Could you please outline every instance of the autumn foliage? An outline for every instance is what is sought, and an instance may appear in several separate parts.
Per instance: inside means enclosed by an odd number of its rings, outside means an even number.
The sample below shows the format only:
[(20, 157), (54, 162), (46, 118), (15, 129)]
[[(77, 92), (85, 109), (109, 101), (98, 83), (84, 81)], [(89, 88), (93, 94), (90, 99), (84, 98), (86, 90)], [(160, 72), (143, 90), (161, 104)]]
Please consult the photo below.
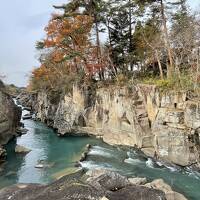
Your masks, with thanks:
[(74, 69), (78, 72), (82, 70), (86, 73), (84, 74), (91, 76), (100, 71), (104, 68), (105, 64), (102, 58), (100, 62), (97, 57), (97, 47), (90, 41), (90, 37), (93, 23), (93, 18), (87, 15), (79, 15), (69, 18), (61, 18), (54, 16), (50, 21), (48, 25), (45, 29), (47, 37), (44, 41), (44, 48), (54, 48), (54, 51), (51, 56), (54, 62), (60, 62), (64, 61), (66, 62), (70, 62)]
[[(96, 83), (99, 85), (107, 83), (129, 83), (133, 84), (144, 81), (149, 78), (171, 81), (177, 80), (176, 86), (182, 82), (181, 75), (184, 80), (189, 80), (188, 84), (190, 88), (195, 88), (199, 87), (199, 31), (199, 17), (191, 13), (187, 7), (185, 0), (176, 0), (169, 6), (167, 1), (147, 0), (149, 1), (127, 0), (120, 1), (116, 0), (109, 1), (97, 0), (69, 0), (67, 3), (60, 6), (54, 6), (54, 8), (59, 10), (59, 14), (53, 14), (45, 29), (45, 37), (35, 45), (40, 52), (39, 60), (41, 64), (38, 68), (34, 69), (31, 75), (30, 86), (35, 90), (41, 89), (54, 90), (58, 90), (68, 85), (73, 85), (74, 82), (81, 84)], [(102, 32), (104, 35), (104, 42), (101, 41)], [(196, 66), (195, 70), (191, 67)]]
[[(97, 55), (97, 47), (92, 43), (91, 38), (91, 32), (93, 24), (93, 18), (88, 15), (79, 15), (67, 17), (63, 17), (62, 15), (56, 15), (54, 14), (46, 27), (45, 26), (46, 37), (43, 41), (39, 43), (40, 47), (45, 53), (40, 56), (44, 58), (39, 60), (42, 62), (40, 67), (33, 70), (30, 84), (35, 85), (40, 89), (45, 88), (52, 88), (56, 87), (56, 81), (55, 77), (62, 78), (68, 75), (74, 78), (74, 74), (82, 78), (84, 73), (85, 79), (90, 79), (97, 74), (102, 71), (105, 66), (103, 56), (100, 61)], [(42, 87), (38, 86), (40, 82)]]

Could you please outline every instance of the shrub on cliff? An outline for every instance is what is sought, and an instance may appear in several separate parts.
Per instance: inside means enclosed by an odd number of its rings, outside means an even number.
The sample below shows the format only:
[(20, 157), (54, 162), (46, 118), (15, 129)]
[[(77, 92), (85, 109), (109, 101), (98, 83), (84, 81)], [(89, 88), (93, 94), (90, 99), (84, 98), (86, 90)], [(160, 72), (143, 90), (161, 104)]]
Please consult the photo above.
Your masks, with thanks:
[(194, 91), (195, 89), (194, 81), (193, 80), (190, 74), (186, 73), (183, 73), (177, 76), (174, 76), (170, 78), (162, 79), (157, 78), (159, 77), (150, 78), (146, 78), (141, 81), (142, 83), (156, 85), (160, 90), (164, 92), (164, 91), (175, 90), (177, 91), (182, 90)]

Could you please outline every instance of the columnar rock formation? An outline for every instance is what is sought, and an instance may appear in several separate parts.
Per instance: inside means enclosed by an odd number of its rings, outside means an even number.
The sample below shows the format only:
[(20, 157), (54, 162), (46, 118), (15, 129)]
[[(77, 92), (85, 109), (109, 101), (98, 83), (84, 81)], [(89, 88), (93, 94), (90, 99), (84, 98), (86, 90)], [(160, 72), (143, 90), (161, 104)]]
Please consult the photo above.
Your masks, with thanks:
[(200, 131), (200, 102), (194, 98), (190, 99), (186, 92), (176, 92), (172, 91), (167, 93), (160, 92), (158, 88), (152, 85), (139, 85), (130, 88), (124, 87), (114, 87), (97, 89), (95, 93), (88, 89), (80, 89), (74, 86), (72, 94), (66, 94), (60, 97), (56, 95), (52, 96), (45, 93), (41, 92), (28, 98), (30, 103), (30, 99), (33, 99), (32, 106), (36, 112), (37, 118), (58, 130), (59, 135), (72, 134), (78, 134), (83, 133), (95, 135), (102, 138), (106, 142), (113, 145), (122, 145), (135, 146), (141, 149), (147, 155), (165, 160), (183, 166), (194, 165), (198, 166), (200, 159), (200, 141), (199, 137)]

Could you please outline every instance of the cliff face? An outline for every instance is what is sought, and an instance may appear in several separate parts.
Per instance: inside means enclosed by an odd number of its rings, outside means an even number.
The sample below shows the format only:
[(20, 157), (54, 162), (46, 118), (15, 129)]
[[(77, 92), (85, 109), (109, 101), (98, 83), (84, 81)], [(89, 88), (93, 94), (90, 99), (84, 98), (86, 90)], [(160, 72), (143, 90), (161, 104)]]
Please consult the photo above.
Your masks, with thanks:
[(19, 126), (19, 124), (21, 117), (21, 109), (15, 105), (14, 101), (13, 100), (9, 95), (4, 92), (4, 89), (3, 84), (0, 88), (0, 157), (4, 157), (2, 156), (6, 153), (5, 152), (2, 148), (1, 145), (6, 144), (12, 137), (16, 135), (15, 131), (17, 126)]
[(176, 93), (171, 91), (167, 94), (162, 94), (155, 86), (140, 85), (130, 88), (107, 88), (98, 89), (95, 95), (88, 90), (80, 90), (75, 86), (71, 95), (66, 95), (62, 98), (50, 98), (46, 93), (39, 93), (36, 102), (33, 106), (36, 111), (37, 118), (51, 126), (57, 129), (59, 134), (63, 135), (71, 133), (77, 134), (82, 133), (92, 134), (102, 138), (106, 142), (113, 145), (121, 145), (136, 146), (146, 153), (147, 155), (152, 156), (184, 166), (190, 165), (194, 163), (198, 165), (200, 160), (200, 102), (195, 100), (190, 100), (185, 92)]
[[(200, 102), (194, 99), (190, 101), (188, 94), (184, 92), (177, 93), (172, 91), (167, 94), (162, 94), (158, 91), (156, 87), (152, 86), (146, 86), (142, 85), (144, 86), (140, 86), (140, 92), (144, 99), (145, 105), (149, 120), (151, 123), (151, 130), (153, 137), (153, 146), (158, 156), (163, 159), (184, 166), (190, 165), (194, 163), (199, 163), (200, 159), (200, 111), (199, 106)], [(148, 148), (143, 150), (148, 152)]]

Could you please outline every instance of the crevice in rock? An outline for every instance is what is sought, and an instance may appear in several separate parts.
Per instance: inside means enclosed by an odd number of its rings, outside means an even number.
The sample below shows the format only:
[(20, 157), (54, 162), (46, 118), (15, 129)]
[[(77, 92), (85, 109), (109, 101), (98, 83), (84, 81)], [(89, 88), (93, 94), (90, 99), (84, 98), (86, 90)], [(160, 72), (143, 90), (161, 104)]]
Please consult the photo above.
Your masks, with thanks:
[(152, 123), (150, 119), (148, 119), (149, 127), (150, 129), (152, 127)]
[(200, 146), (200, 143), (199, 134), (196, 129), (194, 135), (194, 139), (195, 145), (196, 145)]
[(86, 123), (84, 118), (81, 114), (78, 118), (78, 125), (82, 127), (86, 127)]

